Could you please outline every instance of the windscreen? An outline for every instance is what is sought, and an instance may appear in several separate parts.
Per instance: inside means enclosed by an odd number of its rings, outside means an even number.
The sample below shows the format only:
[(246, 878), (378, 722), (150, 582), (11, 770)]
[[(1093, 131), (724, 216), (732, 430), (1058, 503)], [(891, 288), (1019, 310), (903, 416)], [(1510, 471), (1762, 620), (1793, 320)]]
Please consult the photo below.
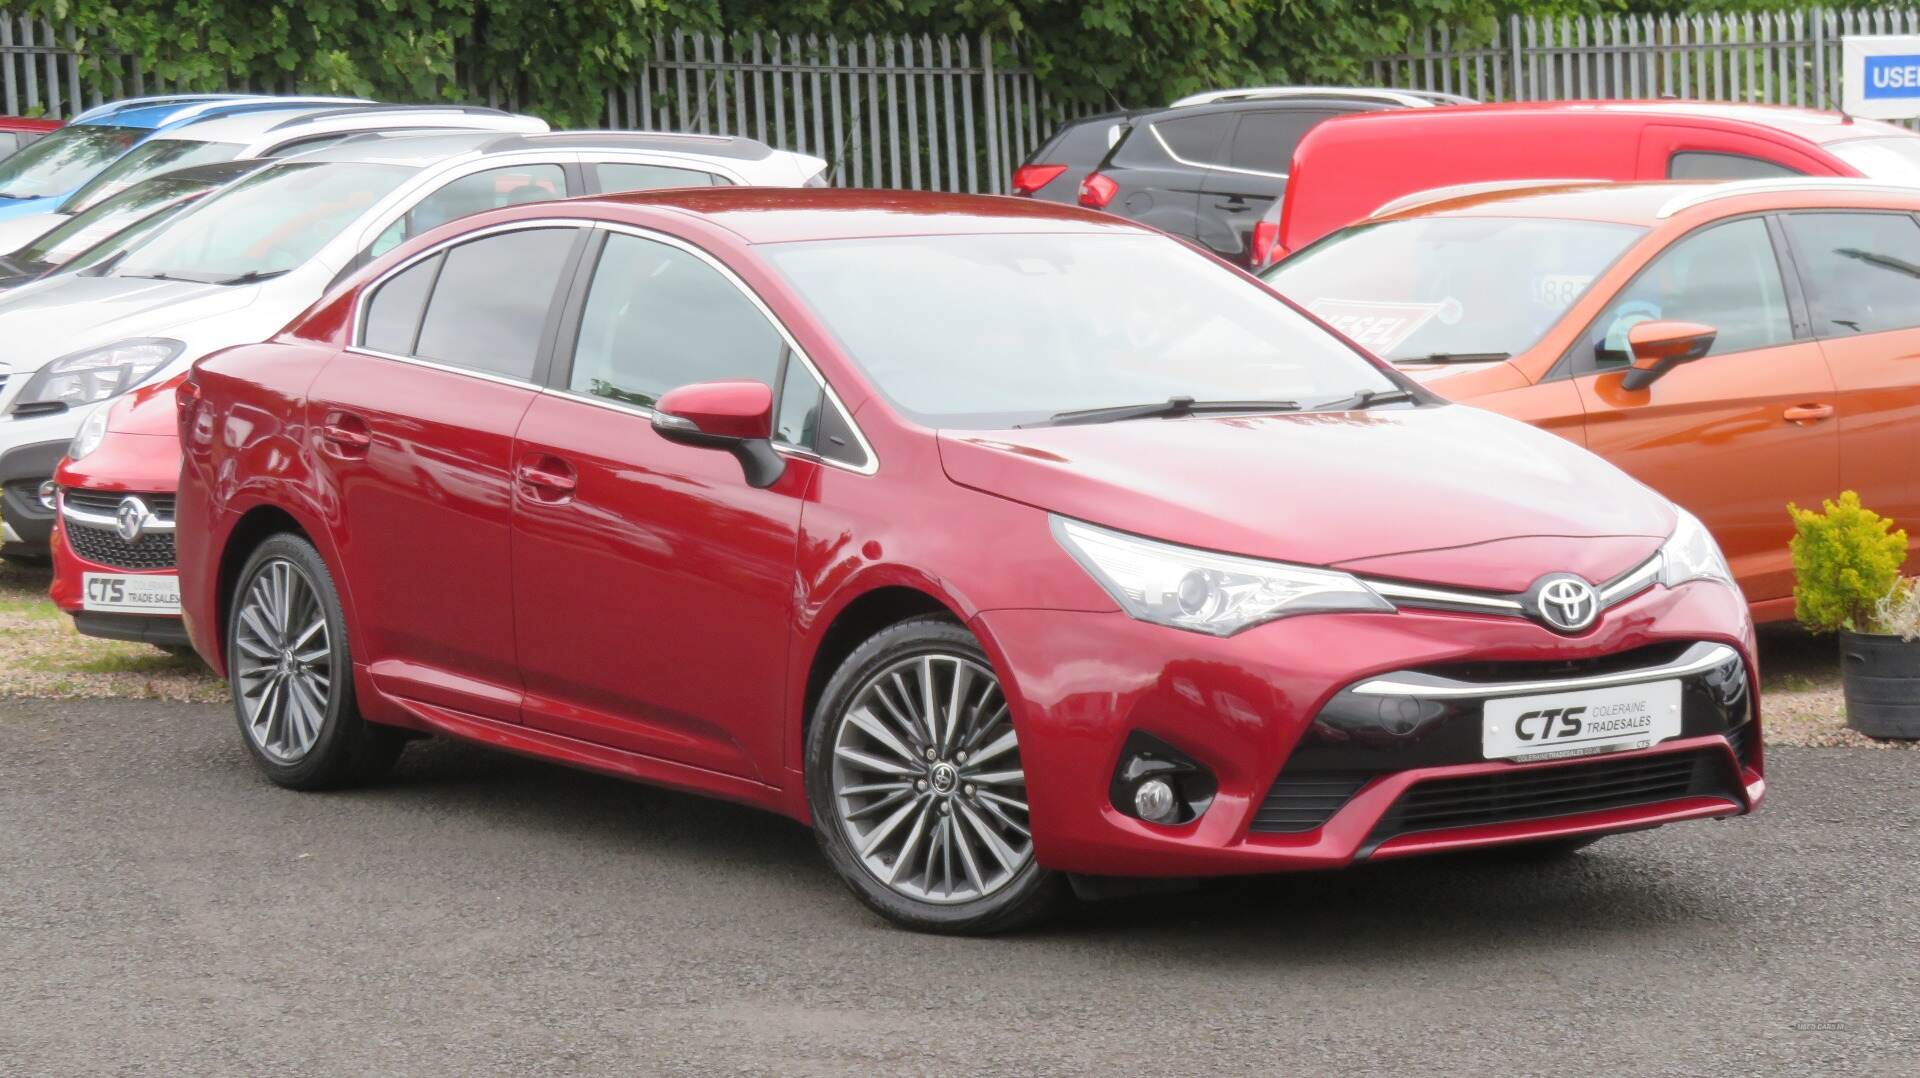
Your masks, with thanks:
[(1061, 412), (1192, 398), (1197, 401), (1297, 400), (1303, 407), (1395, 386), (1384, 373), (1253, 282), (1165, 237), (1135, 234), (989, 234), (895, 237), (767, 245), (763, 250), (895, 408), (932, 427), (999, 428), (1040, 421)]
[(192, 199), (219, 185), (202, 180), (187, 181), (160, 176), (129, 189), (67, 219), (64, 223), (34, 240), (9, 257), (14, 262), (31, 265), (57, 266), (152, 214)]
[(87, 124), (59, 129), (0, 161), (0, 199), (38, 198), (64, 194), (82, 185), (136, 143), (145, 131), (135, 128)]
[(129, 253), (113, 271), (116, 275), (230, 284), (256, 280), (298, 268), (417, 170), (409, 166), (344, 162), (312, 163), (293, 161), (264, 169), (197, 203), (192, 210)]
[(1263, 274), (1270, 285), (1376, 354), (1398, 363), (1480, 356), (1499, 359), (1529, 349), (1645, 230), (1630, 225), (1570, 220), (1492, 217), (1416, 217), (1357, 226), (1335, 233)]
[(146, 179), (170, 171), (195, 165), (233, 160), (244, 148), (237, 144), (176, 139), (153, 139), (125, 154), (69, 197), (60, 207), (61, 212), (74, 213), (88, 208)]

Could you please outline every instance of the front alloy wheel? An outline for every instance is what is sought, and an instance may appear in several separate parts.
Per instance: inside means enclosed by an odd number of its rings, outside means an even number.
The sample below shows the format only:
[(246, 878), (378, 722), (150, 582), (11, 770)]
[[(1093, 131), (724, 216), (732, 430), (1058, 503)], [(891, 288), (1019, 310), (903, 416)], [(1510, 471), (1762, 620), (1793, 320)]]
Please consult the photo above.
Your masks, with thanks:
[(911, 927), (950, 932), (994, 932), (1031, 920), (1053, 903), (1060, 881), (1035, 863), (1025, 774), (1008, 704), (998, 679), (969, 633), (947, 619), (920, 618), (884, 630), (850, 655), (824, 693), (809, 741), (809, 793), (822, 846), (859, 896), (883, 915)]

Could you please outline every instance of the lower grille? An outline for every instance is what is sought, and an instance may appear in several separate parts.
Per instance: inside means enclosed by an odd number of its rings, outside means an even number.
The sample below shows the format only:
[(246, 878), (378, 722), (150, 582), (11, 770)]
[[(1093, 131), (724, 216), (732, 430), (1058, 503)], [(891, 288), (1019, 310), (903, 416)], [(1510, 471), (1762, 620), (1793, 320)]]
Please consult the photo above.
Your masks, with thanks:
[(1751, 765), (1752, 759), (1750, 754), (1754, 723), (1748, 722), (1730, 731), (1726, 735), (1735, 756), (1743, 765)]
[(1406, 833), (1503, 824), (1647, 805), (1695, 796), (1719, 796), (1737, 805), (1739, 801), (1722, 750), (1716, 749), (1425, 781), (1410, 787), (1381, 820), (1372, 838), (1375, 843)]
[(116, 531), (79, 524), (70, 519), (63, 522), (68, 543), (78, 557), (98, 565), (135, 570), (172, 570), (176, 564), (174, 535), (170, 532), (154, 532), (144, 536), (136, 543), (129, 543), (121, 539)]
[(1368, 781), (1370, 775), (1363, 772), (1345, 773), (1314, 773), (1289, 776), (1283, 773), (1275, 782), (1257, 812), (1249, 830), (1258, 833), (1302, 833), (1322, 826)]

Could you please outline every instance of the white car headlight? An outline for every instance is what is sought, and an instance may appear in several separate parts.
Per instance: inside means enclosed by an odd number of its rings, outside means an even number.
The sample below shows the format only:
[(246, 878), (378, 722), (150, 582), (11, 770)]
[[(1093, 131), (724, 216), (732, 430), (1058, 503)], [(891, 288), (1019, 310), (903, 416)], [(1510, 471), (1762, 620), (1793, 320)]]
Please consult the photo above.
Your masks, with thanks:
[(1130, 616), (1151, 623), (1225, 637), (1257, 624), (1299, 614), (1344, 611), (1394, 612), (1395, 607), (1350, 574), (1222, 554), (1149, 540), (1053, 515), (1050, 519), (1054, 536)]
[(130, 390), (181, 354), (185, 344), (175, 339), (141, 338), (126, 340), (61, 357), (44, 366), (30, 378), (10, 408), (16, 414), (50, 413), (113, 397)]
[(1731, 570), (1718, 544), (1706, 527), (1694, 515), (1676, 507), (1678, 526), (1661, 549), (1661, 583), (1670, 589), (1693, 580), (1715, 580), (1732, 587), (1736, 584)]
[(83, 422), (69, 446), (67, 456), (69, 460), (78, 461), (99, 447), (107, 430), (108, 416), (111, 406), (102, 406), (94, 409)]

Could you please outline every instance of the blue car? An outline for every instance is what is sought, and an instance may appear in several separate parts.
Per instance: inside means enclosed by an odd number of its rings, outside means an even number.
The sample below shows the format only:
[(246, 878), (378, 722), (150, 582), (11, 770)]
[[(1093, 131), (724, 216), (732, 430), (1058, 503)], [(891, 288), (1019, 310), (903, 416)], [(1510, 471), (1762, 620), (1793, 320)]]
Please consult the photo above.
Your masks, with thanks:
[(0, 161), (0, 221), (47, 211), (135, 146), (165, 130), (195, 119), (264, 107), (283, 107), (290, 103), (350, 104), (352, 99), (326, 98), (279, 98), (256, 95), (212, 95), (208, 94), (141, 98), (109, 103), (83, 112), (68, 124)]

